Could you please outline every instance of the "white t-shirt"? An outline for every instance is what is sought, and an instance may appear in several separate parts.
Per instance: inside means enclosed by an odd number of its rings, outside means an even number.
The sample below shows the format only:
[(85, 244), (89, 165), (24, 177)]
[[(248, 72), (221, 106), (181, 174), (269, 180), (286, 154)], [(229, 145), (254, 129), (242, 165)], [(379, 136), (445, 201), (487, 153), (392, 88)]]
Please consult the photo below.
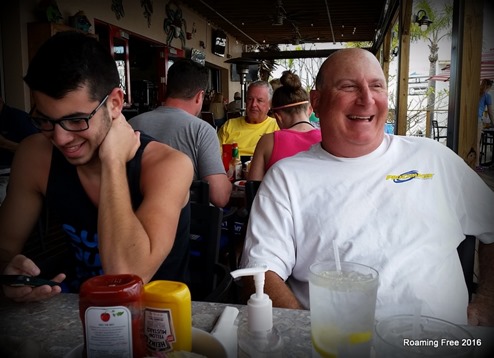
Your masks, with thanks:
[(444, 145), (426, 138), (394, 136), (385, 135), (383, 143), (373, 152), (360, 158), (338, 158), (323, 150), (320, 143), (315, 145), (309, 150), (279, 161), (267, 172), (252, 206), (241, 267), (265, 264), (287, 282), (303, 306), (309, 308), (308, 267), (316, 261), (334, 261), (332, 241), (336, 239), (341, 260), (362, 263), (378, 270), (380, 277), (376, 315), (398, 305), (403, 306), (421, 303), (422, 313), (466, 325), (468, 296), (462, 270), (456, 249), (466, 234), (474, 235), (484, 243), (494, 242), (494, 193), (461, 158)]

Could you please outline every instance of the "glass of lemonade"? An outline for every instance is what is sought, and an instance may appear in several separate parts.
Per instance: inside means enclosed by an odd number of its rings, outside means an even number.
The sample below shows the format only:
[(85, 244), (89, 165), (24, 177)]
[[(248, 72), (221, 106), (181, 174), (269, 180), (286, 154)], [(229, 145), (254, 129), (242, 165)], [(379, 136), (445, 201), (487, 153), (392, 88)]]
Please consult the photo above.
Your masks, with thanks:
[(348, 262), (341, 262), (341, 271), (337, 271), (335, 262), (326, 262), (324, 263), (316, 263), (310, 266), (309, 279), (310, 307), (312, 343), (315, 350), (321, 357), (369, 357), (371, 348), (378, 283), (378, 272), (373, 268), (360, 264)]

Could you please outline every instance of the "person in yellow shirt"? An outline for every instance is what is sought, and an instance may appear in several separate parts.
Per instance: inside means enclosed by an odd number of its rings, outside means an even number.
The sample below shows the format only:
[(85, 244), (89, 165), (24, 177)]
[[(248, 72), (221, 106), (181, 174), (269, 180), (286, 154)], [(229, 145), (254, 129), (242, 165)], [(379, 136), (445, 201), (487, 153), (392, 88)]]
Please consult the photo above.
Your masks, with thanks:
[(228, 119), (221, 127), (218, 132), (218, 136), (220, 145), (234, 143), (238, 143), (239, 151), (240, 156), (252, 156), (258, 141), (263, 134), (270, 133), (280, 129), (275, 119), (267, 115), (271, 105), (271, 100), (273, 93), (271, 85), (265, 81), (255, 81), (250, 84), (247, 91), (246, 102), (246, 116)]

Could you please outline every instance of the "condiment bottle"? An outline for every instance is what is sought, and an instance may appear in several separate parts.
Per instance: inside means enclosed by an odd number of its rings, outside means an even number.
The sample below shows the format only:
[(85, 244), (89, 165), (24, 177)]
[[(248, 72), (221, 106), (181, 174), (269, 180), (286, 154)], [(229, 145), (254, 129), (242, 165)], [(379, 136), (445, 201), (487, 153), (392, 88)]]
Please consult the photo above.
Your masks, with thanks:
[(242, 164), (240, 158), (238, 144), (233, 142), (232, 147), (232, 155), (227, 175), (231, 182), (232, 182), (238, 179), (241, 179), (242, 168)]
[(150, 282), (144, 286), (144, 334), (146, 338), (146, 347), (148, 356), (159, 357), (166, 357), (166, 354), (172, 351), (186, 351), (190, 352), (192, 348), (192, 320), (191, 297), (189, 289), (184, 283), (172, 281), (160, 280)]
[(222, 161), (226, 172), (228, 172), (230, 163), (232, 158), (232, 150), (233, 144), (223, 144), (222, 147)]
[(139, 276), (130, 274), (123, 274), (119, 275), (103, 275), (90, 278), (82, 284), (79, 295), (79, 313), (83, 324), (84, 338), (84, 357), (106, 357), (110, 356), (131, 357), (143, 357), (145, 353), (142, 331), (142, 306), (143, 284), (142, 280)]
[(277, 330), (273, 325), (272, 310), (272, 302), (268, 295), (263, 292), (264, 288), (265, 274), (267, 270), (267, 266), (261, 266), (257, 267), (240, 269), (231, 272), (231, 275), (235, 278), (246, 276), (253, 276), (254, 278), (256, 293), (252, 294), (247, 303), (247, 322), (238, 326), (238, 358), (250, 357), (255, 358), (282, 358), (283, 354), (283, 341)]

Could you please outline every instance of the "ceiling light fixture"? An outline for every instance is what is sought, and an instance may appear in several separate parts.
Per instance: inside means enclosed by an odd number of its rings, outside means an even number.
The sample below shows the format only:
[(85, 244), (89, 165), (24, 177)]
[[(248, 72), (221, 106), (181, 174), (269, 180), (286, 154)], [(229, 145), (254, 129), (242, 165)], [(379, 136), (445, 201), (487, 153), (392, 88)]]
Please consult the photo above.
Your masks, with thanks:
[(276, 14), (274, 18), (274, 22), (271, 24), (275, 26), (279, 26), (283, 25), (283, 21), (287, 18), (285, 9), (284, 9), (283, 5), (282, 0), (278, 0), (277, 2), (276, 9)]
[(414, 14), (414, 17), (413, 22), (420, 26), (420, 28), (422, 31), (426, 31), (428, 29), (429, 25), (433, 23), (428, 17), (425, 11), (426, 10), (419, 10), (415, 16)]

